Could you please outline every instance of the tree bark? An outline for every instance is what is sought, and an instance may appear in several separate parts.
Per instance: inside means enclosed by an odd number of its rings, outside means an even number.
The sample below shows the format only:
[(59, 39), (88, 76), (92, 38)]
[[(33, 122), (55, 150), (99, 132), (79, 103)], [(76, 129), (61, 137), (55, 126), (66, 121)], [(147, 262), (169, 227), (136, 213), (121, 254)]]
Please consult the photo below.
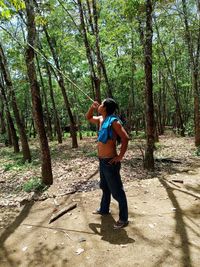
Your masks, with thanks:
[(54, 122), (56, 130), (58, 141), (58, 143), (62, 143), (62, 132), (60, 124), (60, 122), (56, 106), (54, 98), (53, 88), (52, 83), (50, 67), (49, 66), (47, 62), (46, 67), (48, 78), (49, 88), (51, 100), (54, 114)]
[(8, 136), (9, 138), (9, 134), (10, 132), (13, 148), (14, 146), (14, 152), (17, 153), (20, 151), (19, 147), (18, 138), (15, 127), (14, 126), (13, 120), (11, 116), (10, 109), (9, 111), (9, 106), (5, 91), (4, 87), (1, 82), (0, 84), (1, 92), (1, 93), (5, 106), (6, 114), (8, 125)]
[(53, 57), (55, 63), (58, 70), (57, 74), (58, 78), (58, 83), (60, 87), (63, 97), (66, 109), (67, 110), (70, 122), (70, 129), (72, 140), (72, 148), (77, 148), (78, 146), (76, 131), (74, 118), (72, 113), (71, 110), (68, 98), (66, 91), (64, 80), (64, 78), (62, 74), (60, 65), (58, 57), (55, 51), (56, 44), (55, 41), (53, 45), (52, 40), (46, 28), (44, 27), (45, 34)]
[(145, 78), (146, 82), (145, 87), (145, 95), (146, 109), (147, 141), (145, 154), (144, 165), (145, 169), (153, 171), (154, 169), (154, 158), (153, 154), (154, 148), (154, 136), (155, 132), (154, 119), (154, 114), (153, 93), (152, 71), (152, 39), (153, 35), (152, 22), (152, 0), (146, 0), (146, 22), (145, 55)]
[(78, 0), (79, 11), (80, 19), (82, 34), (86, 50), (86, 53), (89, 65), (90, 73), (92, 81), (93, 87), (94, 85), (96, 99), (100, 104), (101, 102), (100, 82), (101, 83), (100, 77), (97, 76), (99, 75), (96, 75), (94, 63), (92, 55), (92, 51), (87, 37), (87, 32), (84, 17), (83, 9), (82, 5), (81, 0)]
[(6, 125), (4, 115), (4, 105), (2, 100), (0, 103), (1, 103), (0, 118), (0, 134), (5, 134), (6, 132)]
[(39, 137), (40, 147), (41, 151), (42, 169), (42, 181), (47, 185), (51, 185), (53, 182), (53, 178), (51, 164), (51, 160), (49, 147), (44, 124), (43, 117), (43, 113), (40, 95), (40, 91), (38, 81), (37, 82), (36, 70), (34, 61), (35, 55), (33, 47), (34, 47), (35, 43), (36, 34), (35, 19), (34, 7), (33, 0), (25, 0), (26, 9), (27, 17), (27, 29), (28, 33), (27, 37), (27, 41), (31, 46), (27, 45), (26, 54), (26, 62), (28, 75), (31, 91), (32, 101), (33, 107), (33, 111), (35, 123)]
[(46, 112), (47, 129), (49, 139), (51, 140), (53, 139), (52, 134), (52, 130), (51, 121), (48, 105), (47, 97), (45, 88), (42, 75), (40, 66), (38, 57), (36, 54), (36, 59), (38, 71), (40, 79), (42, 91), (44, 99), (45, 108)]
[[(200, 146), (200, 110), (199, 87), (198, 82), (199, 70), (199, 64), (200, 44), (200, 18), (198, 22), (199, 27), (198, 29), (197, 46), (196, 51), (195, 51), (190, 29), (189, 27), (187, 9), (186, 1), (182, 0), (183, 13), (184, 19), (185, 29), (185, 33), (188, 49), (188, 51), (190, 59), (190, 64), (192, 76), (192, 83), (194, 102), (194, 116), (195, 136), (195, 144), (197, 147)], [(196, 7), (199, 8), (199, 5)]]
[(19, 111), (18, 107), (14, 90), (13, 85), (11, 79), (10, 73), (7, 65), (7, 61), (4, 53), (2, 45), (0, 43), (0, 64), (1, 68), (5, 83), (8, 89), (8, 93), (10, 94), (11, 98), (11, 103), (13, 111), (13, 112), (16, 122), (19, 132), (20, 139), (22, 147), (22, 151), (24, 160), (25, 161), (31, 162), (31, 155), (29, 147), (28, 140), (26, 135), (25, 128), (22, 122)]
[(160, 37), (160, 34), (157, 26), (156, 19), (154, 19), (156, 31), (157, 33), (158, 39), (161, 45), (163, 55), (165, 59), (166, 64), (168, 71), (169, 74), (172, 82), (173, 90), (173, 94), (175, 101), (176, 105), (176, 109), (179, 121), (178, 126), (180, 128), (180, 132), (181, 136), (185, 136), (185, 129), (182, 114), (180, 102), (180, 99), (178, 90), (176, 82), (174, 76), (170, 67), (170, 65), (166, 54), (165, 51), (162, 41)]
[(111, 86), (108, 79), (107, 72), (105, 64), (101, 51), (100, 46), (99, 35), (98, 18), (98, 11), (97, 7), (96, 0), (92, 0), (93, 15), (94, 21), (94, 27), (95, 40), (96, 40), (95, 44), (96, 48), (97, 66), (98, 75), (100, 82), (101, 80), (101, 71), (102, 73), (103, 74), (107, 89), (107, 93), (108, 97), (114, 98), (113, 97), (111, 87)]

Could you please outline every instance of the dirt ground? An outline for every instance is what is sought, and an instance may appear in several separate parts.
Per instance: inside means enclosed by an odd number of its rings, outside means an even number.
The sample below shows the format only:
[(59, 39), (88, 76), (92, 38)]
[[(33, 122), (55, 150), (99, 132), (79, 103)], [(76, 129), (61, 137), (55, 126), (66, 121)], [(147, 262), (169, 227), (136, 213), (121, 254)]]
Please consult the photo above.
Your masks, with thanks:
[[(128, 200), (129, 210), (129, 226), (120, 230), (113, 230), (113, 224), (118, 218), (118, 207), (116, 202), (112, 199), (111, 208), (111, 215), (105, 216), (93, 215), (92, 211), (98, 207), (101, 193), (98, 187), (98, 162), (96, 158), (91, 156), (92, 138), (83, 141), (79, 150), (71, 150), (70, 155), (65, 143), (56, 149), (53, 162), (54, 178), (54, 184), (41, 196), (36, 196), (32, 193), (27, 194), (12, 192), (16, 182), (22, 181), (32, 173), (32, 169), (25, 172), (16, 171), (8, 173), (1, 171), (0, 184), (1, 188), (0, 207), (1, 211), (0, 218), (0, 267), (7, 267), (39, 267), (57, 267), (74, 266), (81, 267), (94, 266), (99, 267), (103, 266), (158, 267), (196, 267), (200, 266), (200, 165), (199, 158), (195, 154), (194, 141), (190, 138), (177, 138), (173, 136), (165, 136), (160, 139), (159, 145), (155, 153), (156, 159), (156, 169), (154, 173), (146, 173), (142, 168), (142, 155), (137, 143), (131, 143), (129, 149), (123, 162), (121, 171)], [(50, 224), (49, 221), (53, 214), (72, 203), (76, 203), (77, 207)], [(61, 155), (61, 151), (64, 156), (58, 160), (57, 155)], [(34, 173), (39, 172), (39, 167), (35, 167)], [(4, 182), (6, 177), (8, 184)], [(11, 191), (5, 191), (9, 187)]]

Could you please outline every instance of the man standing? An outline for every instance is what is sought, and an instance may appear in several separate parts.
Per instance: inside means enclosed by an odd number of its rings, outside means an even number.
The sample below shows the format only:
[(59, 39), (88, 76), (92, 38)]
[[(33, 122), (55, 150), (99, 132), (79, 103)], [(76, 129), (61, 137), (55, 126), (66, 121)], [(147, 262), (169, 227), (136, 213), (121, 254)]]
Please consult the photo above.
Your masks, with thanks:
[[(128, 212), (127, 201), (125, 193), (123, 187), (120, 174), (121, 161), (126, 151), (128, 146), (128, 142), (129, 138), (118, 117), (113, 114), (118, 107), (117, 103), (111, 98), (107, 98), (100, 104), (95, 101), (93, 103), (86, 114), (86, 118), (92, 123), (98, 124), (99, 128), (98, 137), (98, 143), (97, 147), (100, 166), (100, 187), (102, 190), (102, 197), (99, 209), (94, 213), (97, 214), (104, 215), (109, 214), (109, 208), (112, 194), (113, 198), (118, 202), (119, 206), (119, 219), (114, 226), (114, 229), (119, 229), (128, 225)], [(121, 145), (120, 150), (118, 155), (117, 151), (117, 139), (121, 138)], [(100, 116), (93, 116), (94, 110), (97, 110)]]

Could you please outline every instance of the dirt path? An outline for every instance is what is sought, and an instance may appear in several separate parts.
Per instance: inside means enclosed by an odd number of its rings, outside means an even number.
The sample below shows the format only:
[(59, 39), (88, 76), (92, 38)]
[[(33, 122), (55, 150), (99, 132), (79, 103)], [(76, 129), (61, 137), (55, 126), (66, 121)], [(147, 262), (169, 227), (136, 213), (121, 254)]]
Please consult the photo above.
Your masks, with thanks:
[[(98, 207), (101, 192), (97, 189), (87, 192), (80, 192), (70, 195), (53, 198), (51, 197), (43, 201), (29, 202), (17, 209), (8, 208), (11, 215), (6, 217), (10, 220), (0, 230), (0, 267), (32, 267), (36, 266), (47, 267), (75, 266), (79, 267), (96, 266), (110, 266), (169, 267), (199, 267), (200, 261), (200, 168), (186, 165), (173, 169), (172, 173), (156, 173), (155, 178), (140, 180), (131, 179), (131, 172), (125, 179), (125, 189), (128, 197), (130, 222), (129, 227), (119, 230), (113, 230), (113, 223), (118, 217), (118, 208), (114, 200), (111, 205), (111, 215), (102, 217), (97, 215), (93, 215), (92, 211)], [(47, 223), (54, 212), (63, 208), (70, 203), (77, 203), (77, 208), (64, 215), (51, 224)], [(60, 184), (56, 182), (48, 191), (49, 196), (53, 196), (58, 190)], [(95, 184), (98, 179), (98, 174), (94, 174), (89, 181)], [(124, 163), (123, 175), (127, 170), (128, 166)], [(4, 218), (0, 217), (1, 222), (3, 226)], [(173, 182), (174, 179), (182, 182)], [(128, 155), (126, 161), (130, 160)]]
[[(95, 266), (178, 266), (192, 266), (199, 267), (200, 257), (200, 169), (197, 169), (193, 174), (169, 176), (165, 178), (146, 180), (138, 182), (128, 182), (125, 187), (127, 193), (129, 205), (130, 223), (127, 228), (117, 231), (112, 229), (113, 221), (118, 218), (116, 202), (111, 205), (112, 215), (102, 217), (90, 214), (97, 207), (101, 193), (97, 190), (92, 192), (80, 193), (67, 197), (62, 197), (57, 200), (61, 208), (67, 203), (76, 202), (79, 206), (50, 225), (48, 223), (54, 209), (53, 199), (48, 199), (42, 202), (30, 203), (26, 204), (13, 222), (2, 234), (0, 238), (1, 250), (0, 266), (4, 267), (11, 266)], [(170, 181), (178, 176), (185, 184), (174, 183)], [(85, 249), (80, 255), (77, 254), (80, 249)]]

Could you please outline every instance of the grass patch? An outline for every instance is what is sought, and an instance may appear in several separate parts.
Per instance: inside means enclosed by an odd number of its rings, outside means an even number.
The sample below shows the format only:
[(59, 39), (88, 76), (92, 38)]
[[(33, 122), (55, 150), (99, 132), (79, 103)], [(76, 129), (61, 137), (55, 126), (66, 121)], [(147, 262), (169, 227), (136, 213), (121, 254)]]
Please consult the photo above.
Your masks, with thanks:
[(47, 188), (48, 190), (48, 186), (43, 183), (41, 179), (42, 178), (36, 177), (32, 177), (31, 179), (24, 183), (23, 188), (24, 191), (27, 192), (44, 192)]
[(92, 151), (90, 152), (85, 152), (85, 155), (88, 157), (97, 157), (97, 152), (96, 151)]
[(28, 166), (26, 165), (30, 163), (24, 163), (25, 162), (21, 159), (19, 159), (14, 162), (10, 162), (6, 164), (4, 164), (4, 171), (16, 170), (18, 171), (23, 169), (27, 167)]
[(30, 169), (35, 166), (39, 165), (41, 163), (37, 160), (38, 161), (32, 161), (31, 163), (25, 162), (24, 163), (23, 159), (18, 159), (18, 160), (7, 163), (3, 165), (4, 170), (5, 172), (8, 171), (14, 170), (19, 171), (23, 170)]
[(195, 152), (196, 156), (200, 156), (200, 146), (197, 147)]
[(163, 147), (161, 143), (157, 142), (153, 145), (155, 145), (155, 149), (157, 150), (162, 148)]
[(132, 130), (131, 135), (133, 138), (144, 139), (146, 138), (146, 136), (145, 132), (141, 131), (139, 131), (138, 130), (137, 135), (135, 131), (133, 131)]

